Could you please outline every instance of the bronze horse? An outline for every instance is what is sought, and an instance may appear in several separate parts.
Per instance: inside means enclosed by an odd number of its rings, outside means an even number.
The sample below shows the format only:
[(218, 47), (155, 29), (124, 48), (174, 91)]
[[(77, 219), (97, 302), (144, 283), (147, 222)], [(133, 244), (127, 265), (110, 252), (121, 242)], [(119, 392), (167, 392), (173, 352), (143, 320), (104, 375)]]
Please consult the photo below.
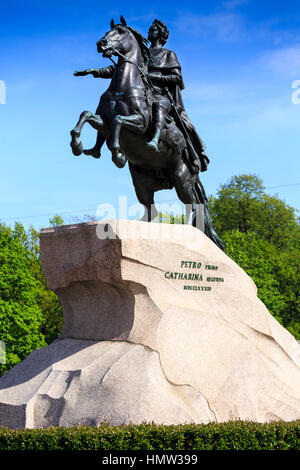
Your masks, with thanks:
[(89, 111), (82, 112), (78, 122), (71, 132), (72, 139), (71, 146), (74, 155), (79, 155), (83, 152), (83, 148), (80, 137), (84, 124), (88, 123), (99, 132), (112, 154), (112, 159), (119, 168), (124, 166), (128, 160), (133, 182), (138, 200), (145, 208), (145, 213), (142, 220), (150, 221), (158, 215), (154, 203), (154, 193), (158, 190), (175, 188), (178, 197), (186, 206), (186, 223), (191, 225), (198, 226), (197, 219), (202, 208), (202, 214), (204, 233), (223, 249), (223, 243), (214, 230), (211, 224), (206, 194), (198, 176), (190, 167), (186, 155), (186, 144), (184, 136), (172, 117), (167, 122), (159, 144), (159, 152), (155, 152), (147, 146), (151, 124), (151, 112), (152, 104), (151, 83), (147, 78), (147, 69), (148, 51), (145, 38), (132, 28), (128, 26), (122, 17), (122, 24), (115, 24), (111, 21), (111, 30), (104, 35), (97, 43), (97, 50), (105, 57), (117, 56), (118, 60), (114, 69), (109, 87), (101, 97), (98, 109), (99, 114), (94, 114)]

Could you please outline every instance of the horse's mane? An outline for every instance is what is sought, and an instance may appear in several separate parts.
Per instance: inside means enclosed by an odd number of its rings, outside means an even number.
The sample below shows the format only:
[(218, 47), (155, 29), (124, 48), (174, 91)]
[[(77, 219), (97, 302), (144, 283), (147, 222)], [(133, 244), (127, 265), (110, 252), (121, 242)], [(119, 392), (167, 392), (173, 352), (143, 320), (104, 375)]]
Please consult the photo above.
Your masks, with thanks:
[(151, 59), (151, 56), (148, 48), (149, 42), (143, 35), (133, 28), (129, 26), (127, 26), (128, 30), (130, 30), (135, 37), (141, 50), (141, 52), (146, 63)]

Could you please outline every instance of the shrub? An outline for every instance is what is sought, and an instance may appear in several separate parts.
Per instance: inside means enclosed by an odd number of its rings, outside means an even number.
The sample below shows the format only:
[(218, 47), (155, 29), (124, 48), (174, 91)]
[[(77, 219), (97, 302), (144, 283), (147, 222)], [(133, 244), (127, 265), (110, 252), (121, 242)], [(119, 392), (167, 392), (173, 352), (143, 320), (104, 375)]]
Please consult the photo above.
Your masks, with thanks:
[(78, 426), (70, 428), (52, 427), (45, 429), (31, 429), (13, 430), (6, 428), (0, 428), (0, 450), (108, 450), (176, 450), (180, 451), (197, 450), (300, 450), (300, 421), (286, 422), (259, 423), (236, 421), (238, 422), (180, 425), (169, 426), (149, 424), (118, 426), (111, 426), (104, 423), (98, 427)]

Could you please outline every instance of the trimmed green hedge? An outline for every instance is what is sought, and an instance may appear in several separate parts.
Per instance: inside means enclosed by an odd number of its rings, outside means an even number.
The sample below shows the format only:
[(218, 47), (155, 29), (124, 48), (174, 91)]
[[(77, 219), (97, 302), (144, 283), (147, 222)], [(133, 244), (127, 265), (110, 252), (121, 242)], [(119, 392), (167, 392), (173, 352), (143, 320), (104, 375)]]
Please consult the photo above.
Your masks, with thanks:
[(204, 425), (186, 425), (168, 426), (149, 424), (121, 426), (110, 426), (104, 423), (99, 427), (79, 426), (70, 428), (54, 427), (43, 429), (12, 430), (7, 428), (0, 428), (0, 450), (128, 450), (300, 450), (300, 420), (288, 423), (278, 422), (263, 424), (239, 421), (219, 424), (211, 423)]

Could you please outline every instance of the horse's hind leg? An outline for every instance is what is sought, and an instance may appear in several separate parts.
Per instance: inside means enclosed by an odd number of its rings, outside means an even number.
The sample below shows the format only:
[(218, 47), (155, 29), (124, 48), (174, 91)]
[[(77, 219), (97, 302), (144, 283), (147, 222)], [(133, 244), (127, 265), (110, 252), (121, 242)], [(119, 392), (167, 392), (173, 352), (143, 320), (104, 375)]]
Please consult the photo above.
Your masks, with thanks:
[(154, 204), (154, 193), (156, 188), (157, 182), (154, 170), (144, 170), (129, 164), (129, 166), (137, 198), (140, 203), (144, 206), (145, 210), (144, 216), (139, 220), (144, 221), (151, 222), (158, 214)]
[(195, 180), (195, 176), (192, 175), (187, 167), (183, 161), (179, 161), (171, 178), (171, 180), (174, 186), (179, 199), (185, 204), (186, 214), (186, 219), (185, 223), (189, 225), (196, 225), (196, 218), (198, 214), (198, 210), (197, 198), (194, 191)]

